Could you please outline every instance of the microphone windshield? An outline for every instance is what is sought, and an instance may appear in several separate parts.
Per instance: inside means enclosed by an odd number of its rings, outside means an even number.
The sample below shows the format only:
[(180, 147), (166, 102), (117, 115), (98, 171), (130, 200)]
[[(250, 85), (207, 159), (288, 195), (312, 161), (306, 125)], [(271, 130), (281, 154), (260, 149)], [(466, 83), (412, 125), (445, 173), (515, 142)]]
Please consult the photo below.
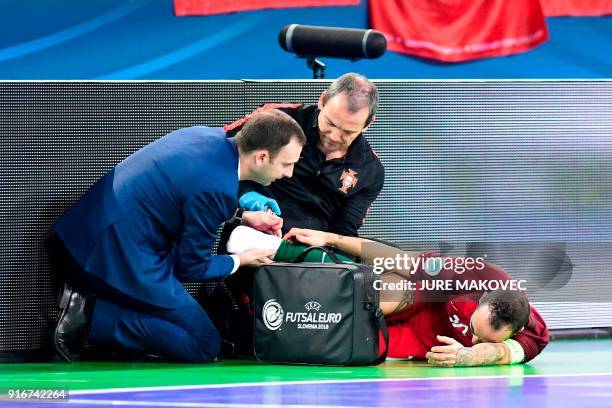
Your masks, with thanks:
[(333, 27), (326, 27), (292, 24), (284, 27), (279, 34), (279, 43), (284, 50), (302, 57), (324, 57), (341, 58), (354, 60), (359, 59), (376, 59), (385, 53), (387, 45), (386, 38), (380, 32), (370, 29), (365, 30)]

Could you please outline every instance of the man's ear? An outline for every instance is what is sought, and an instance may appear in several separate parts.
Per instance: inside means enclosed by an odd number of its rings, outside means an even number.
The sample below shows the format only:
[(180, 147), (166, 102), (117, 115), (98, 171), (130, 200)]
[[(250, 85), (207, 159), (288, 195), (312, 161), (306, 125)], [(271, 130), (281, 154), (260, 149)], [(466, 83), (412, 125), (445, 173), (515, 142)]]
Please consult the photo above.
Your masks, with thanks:
[(269, 163), (270, 157), (268, 150), (258, 150), (255, 154), (255, 162), (256, 166), (260, 167), (265, 165)]
[(362, 131), (362, 133), (367, 131), (368, 128), (375, 122), (376, 118), (376, 116), (373, 116), (370, 122)]
[(317, 105), (318, 109), (321, 110), (322, 110), (327, 101), (329, 97), (327, 90), (323, 91), (319, 98)]

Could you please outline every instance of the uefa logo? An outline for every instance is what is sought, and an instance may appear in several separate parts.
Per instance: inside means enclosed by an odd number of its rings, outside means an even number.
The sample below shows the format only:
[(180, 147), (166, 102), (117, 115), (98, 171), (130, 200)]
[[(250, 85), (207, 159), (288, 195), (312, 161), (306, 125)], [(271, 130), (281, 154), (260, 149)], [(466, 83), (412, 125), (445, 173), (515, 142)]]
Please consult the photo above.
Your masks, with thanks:
[(283, 322), (283, 317), (284, 313), (282, 308), (280, 304), (274, 299), (270, 299), (265, 303), (263, 307), (262, 316), (265, 326), (270, 330), (275, 330), (279, 329)]
[(314, 310), (317, 311), (321, 308), (321, 304), (315, 301), (311, 301), (305, 304), (305, 309), (308, 311)]

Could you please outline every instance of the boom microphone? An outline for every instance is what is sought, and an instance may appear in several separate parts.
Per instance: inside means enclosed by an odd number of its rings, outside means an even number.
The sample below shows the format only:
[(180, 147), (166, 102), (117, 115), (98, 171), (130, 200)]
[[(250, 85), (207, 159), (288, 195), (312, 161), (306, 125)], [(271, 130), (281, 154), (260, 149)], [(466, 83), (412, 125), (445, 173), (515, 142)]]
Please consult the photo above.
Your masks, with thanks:
[(342, 58), (354, 60), (361, 59), (374, 59), (383, 55), (386, 51), (387, 43), (383, 34), (371, 29), (366, 30), (331, 27), (326, 27), (292, 24), (284, 27), (279, 34), (279, 43), (284, 50), (305, 57), (323, 57)]

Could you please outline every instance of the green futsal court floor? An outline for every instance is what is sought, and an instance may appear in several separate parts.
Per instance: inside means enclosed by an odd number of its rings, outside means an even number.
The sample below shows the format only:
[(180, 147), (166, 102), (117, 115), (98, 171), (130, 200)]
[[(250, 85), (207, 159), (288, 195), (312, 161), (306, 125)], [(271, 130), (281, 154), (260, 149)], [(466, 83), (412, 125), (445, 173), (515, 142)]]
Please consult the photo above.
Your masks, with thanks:
[(215, 363), (198, 365), (155, 362), (138, 363), (114, 362), (38, 363), (34, 364), (0, 364), (0, 385), (5, 395), (8, 389), (52, 389), (65, 388), (71, 391), (101, 389), (182, 386), (217, 384), (272, 383), (385, 379), (468, 377), (511, 377), (517, 381), (526, 376), (600, 375), (612, 374), (612, 339), (594, 340), (558, 340), (550, 343), (541, 355), (528, 364), (522, 365), (481, 367), (440, 368), (428, 366), (425, 362), (397, 361), (388, 361), (377, 367), (337, 367), (269, 365), (251, 361), (228, 360)]

